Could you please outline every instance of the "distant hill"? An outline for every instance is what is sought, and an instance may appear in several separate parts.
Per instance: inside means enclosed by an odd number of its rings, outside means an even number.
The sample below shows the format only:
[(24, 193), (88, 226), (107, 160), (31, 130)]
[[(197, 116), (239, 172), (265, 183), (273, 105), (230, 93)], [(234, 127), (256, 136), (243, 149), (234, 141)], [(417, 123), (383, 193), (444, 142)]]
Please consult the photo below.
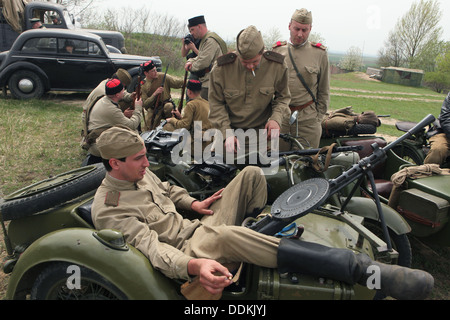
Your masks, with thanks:
[[(337, 65), (346, 54), (345, 53), (333, 52), (328, 52), (328, 53), (330, 64)], [(364, 56), (363, 59), (364, 65), (367, 67), (378, 67), (377, 63), (378, 57), (376, 56)]]

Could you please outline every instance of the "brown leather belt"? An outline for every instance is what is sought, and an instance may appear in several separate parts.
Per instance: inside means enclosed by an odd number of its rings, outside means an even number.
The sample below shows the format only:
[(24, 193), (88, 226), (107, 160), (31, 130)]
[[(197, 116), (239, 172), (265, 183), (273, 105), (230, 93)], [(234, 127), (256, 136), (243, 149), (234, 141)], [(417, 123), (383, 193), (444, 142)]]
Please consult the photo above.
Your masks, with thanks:
[(311, 101), (303, 105), (299, 106), (289, 106), (289, 107), (291, 110), (291, 112), (304, 110), (305, 109), (314, 103), (314, 101)]

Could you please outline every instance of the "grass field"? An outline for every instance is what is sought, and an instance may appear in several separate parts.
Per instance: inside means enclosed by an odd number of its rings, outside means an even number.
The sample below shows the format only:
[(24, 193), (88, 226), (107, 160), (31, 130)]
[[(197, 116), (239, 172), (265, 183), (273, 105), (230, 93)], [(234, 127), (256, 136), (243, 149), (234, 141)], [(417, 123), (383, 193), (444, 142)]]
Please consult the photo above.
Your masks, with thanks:
[[(79, 145), (80, 139), (82, 103), (88, 94), (58, 94), (50, 93), (43, 100), (29, 101), (21, 101), (0, 97), (0, 170), (0, 197), (53, 175), (79, 167), (85, 155)], [(332, 75), (331, 110), (351, 106), (357, 112), (372, 110), (381, 115), (391, 115), (391, 119), (417, 122), (430, 113), (438, 117), (445, 95), (437, 94), (427, 89), (391, 85), (371, 80), (360, 73)], [(423, 268), (432, 268), (434, 277), (439, 277), (439, 290), (433, 294), (433, 299), (449, 299), (450, 277), (448, 270), (450, 257), (448, 248), (434, 248), (431, 252), (427, 246), (424, 254), (418, 255), (416, 266)], [(401, 135), (392, 125), (383, 123), (379, 130), (379, 134)], [(4, 295), (7, 284), (7, 277), (0, 271), (0, 300)], [(1, 259), (5, 257), (4, 246), (0, 242)], [(431, 260), (427, 257), (436, 258), (435, 253), (439, 260)]]

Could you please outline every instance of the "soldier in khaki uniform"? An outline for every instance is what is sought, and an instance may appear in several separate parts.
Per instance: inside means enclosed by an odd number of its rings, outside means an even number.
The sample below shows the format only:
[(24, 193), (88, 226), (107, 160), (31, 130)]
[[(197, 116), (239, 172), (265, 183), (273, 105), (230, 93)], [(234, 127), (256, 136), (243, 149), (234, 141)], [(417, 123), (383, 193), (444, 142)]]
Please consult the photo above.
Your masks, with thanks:
[(142, 117), (142, 100), (135, 100), (135, 109), (132, 116), (129, 118), (122, 112), (119, 105), (119, 101), (123, 98), (125, 91), (123, 84), (117, 79), (113, 79), (106, 82), (105, 87), (105, 96), (96, 102), (90, 113), (87, 128), (88, 135), (86, 136), (86, 140), (89, 146), (88, 153), (95, 157), (99, 158), (100, 154), (97, 148), (96, 141), (102, 132), (114, 126), (122, 125), (136, 131), (141, 123)]
[(214, 63), (218, 57), (227, 53), (227, 45), (220, 36), (215, 33), (208, 30), (204, 16), (200, 16), (189, 19), (188, 24), (189, 31), (193, 37), (197, 40), (201, 39), (199, 46), (197, 57), (189, 59), (185, 65), (185, 70), (190, 72), (198, 77), (202, 84), (202, 93), (201, 95), (203, 99), (208, 100), (209, 75)]
[(283, 122), (288, 120), (290, 113), (289, 107), (290, 97), (288, 85), (288, 69), (283, 56), (277, 53), (264, 50), (264, 43), (261, 34), (253, 25), (240, 32), (237, 38), (237, 52), (230, 53), (219, 58), (211, 73), (209, 98), (210, 108), (210, 121), (214, 128), (220, 130), (225, 141), (226, 152), (236, 152), (237, 139), (232, 137), (226, 139), (226, 129), (263, 129), (267, 130), (267, 140), (271, 139), (271, 134), (280, 129)]
[[(180, 114), (178, 110), (173, 111), (174, 117), (167, 119), (168, 123), (165, 128), (165, 130), (171, 131), (184, 128), (190, 131), (192, 142), (192, 150), (191, 155), (194, 155), (194, 145), (196, 143), (202, 146), (202, 152), (206, 147), (209, 142), (203, 142), (203, 133), (212, 127), (209, 121), (209, 103), (201, 97), (201, 93), (202, 85), (200, 81), (196, 80), (189, 80), (187, 84), (187, 93), (189, 100), (183, 111), (183, 115)], [(193, 131), (198, 131), (202, 133), (200, 142), (195, 140), (196, 135)]]
[[(301, 143), (305, 144), (305, 147), (319, 148), (322, 131), (321, 123), (329, 107), (330, 95), (330, 73), (328, 55), (325, 47), (321, 44), (308, 42), (308, 38), (312, 27), (312, 13), (304, 9), (296, 10), (289, 25), (290, 35), (290, 42), (278, 42), (272, 50), (285, 56), (289, 69), (289, 87), (291, 94), (291, 99), (290, 106), (291, 112), (298, 111), (298, 134)], [(297, 122), (290, 126), (291, 135), (297, 136)], [(305, 83), (304, 85), (298, 75), (299, 72)], [(289, 126), (288, 122), (282, 125)]]
[[(190, 197), (186, 190), (161, 181), (150, 171), (144, 142), (139, 135), (125, 128), (114, 127), (104, 132), (97, 141), (107, 172), (106, 176), (96, 193), (92, 208), (93, 221), (97, 229), (116, 229), (123, 233), (127, 242), (134, 246), (148, 258), (154, 268), (171, 278), (188, 280), (190, 276), (199, 276), (199, 283), (211, 294), (218, 294), (231, 283), (231, 273), (222, 263), (245, 262), (271, 268), (278, 268), (280, 272), (297, 272), (321, 276), (354, 284), (358, 282), (364, 284), (371, 272), (367, 275), (367, 268), (375, 264), (380, 268), (381, 288), (393, 297), (409, 299), (426, 297), (432, 289), (434, 279), (426, 272), (395, 266), (388, 266), (373, 261), (364, 254), (355, 255), (352, 250), (327, 248), (321, 245), (290, 239), (282, 239), (262, 234), (240, 225), (245, 216), (251, 214), (263, 207), (267, 198), (266, 181), (259, 168), (247, 167), (224, 189), (202, 202)], [(177, 208), (196, 212), (205, 215), (201, 220), (187, 220), (177, 212)]]
[(164, 79), (165, 73), (158, 73), (156, 66), (152, 61), (147, 61), (142, 67), (145, 77), (145, 82), (141, 88), (141, 95), (143, 103), (143, 107), (148, 111), (145, 120), (145, 130), (152, 130), (160, 124), (161, 120), (171, 117), (171, 113), (174, 108), (174, 106), (171, 95), (171, 89), (179, 89), (183, 87), (184, 83), (183, 79), (167, 74), (165, 80)]

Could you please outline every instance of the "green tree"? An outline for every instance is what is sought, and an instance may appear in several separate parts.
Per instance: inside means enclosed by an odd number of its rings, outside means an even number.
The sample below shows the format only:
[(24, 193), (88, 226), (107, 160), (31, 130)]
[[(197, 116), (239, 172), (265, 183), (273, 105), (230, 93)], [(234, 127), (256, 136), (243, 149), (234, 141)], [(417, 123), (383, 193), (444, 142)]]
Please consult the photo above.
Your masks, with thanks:
[[(442, 35), (442, 27), (439, 26), (442, 15), (439, 3), (435, 0), (420, 0), (419, 2), (415, 2), (404, 16), (399, 19), (394, 29), (389, 36), (385, 49), (380, 51), (380, 60), (395, 61), (401, 66), (426, 70), (433, 66), (438, 52), (432, 50), (440, 40)], [(401, 53), (400, 59), (394, 55)]]
[(443, 92), (446, 89), (450, 89), (450, 42), (448, 42), (443, 46), (444, 48), (443, 53), (439, 55), (436, 59), (436, 71), (430, 72), (425, 73), (425, 79), (426, 84), (434, 90), (439, 93)]

